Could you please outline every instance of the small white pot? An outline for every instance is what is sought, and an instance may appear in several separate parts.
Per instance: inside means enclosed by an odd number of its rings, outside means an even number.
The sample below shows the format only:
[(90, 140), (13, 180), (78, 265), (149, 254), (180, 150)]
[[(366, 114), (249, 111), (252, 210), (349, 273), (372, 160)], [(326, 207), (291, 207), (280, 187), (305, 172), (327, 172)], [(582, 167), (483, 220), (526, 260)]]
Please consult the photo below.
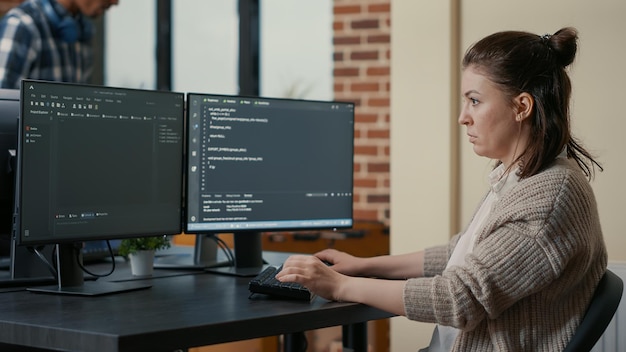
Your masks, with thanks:
[(135, 253), (129, 254), (130, 264), (131, 268), (131, 272), (133, 276), (152, 276), (154, 268), (154, 264), (155, 250), (143, 250)]

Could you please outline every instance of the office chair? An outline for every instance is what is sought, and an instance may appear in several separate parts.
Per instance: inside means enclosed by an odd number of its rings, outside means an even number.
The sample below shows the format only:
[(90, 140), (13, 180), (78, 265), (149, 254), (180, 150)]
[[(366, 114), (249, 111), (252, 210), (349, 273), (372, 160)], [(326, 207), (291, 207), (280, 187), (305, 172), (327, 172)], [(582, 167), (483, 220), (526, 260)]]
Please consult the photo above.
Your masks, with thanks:
[(591, 350), (602, 335), (612, 319), (619, 305), (622, 296), (623, 288), (623, 281), (615, 274), (607, 269), (600, 281), (595, 291), (590, 304), (581, 322), (574, 335), (564, 350), (564, 352), (586, 352)]

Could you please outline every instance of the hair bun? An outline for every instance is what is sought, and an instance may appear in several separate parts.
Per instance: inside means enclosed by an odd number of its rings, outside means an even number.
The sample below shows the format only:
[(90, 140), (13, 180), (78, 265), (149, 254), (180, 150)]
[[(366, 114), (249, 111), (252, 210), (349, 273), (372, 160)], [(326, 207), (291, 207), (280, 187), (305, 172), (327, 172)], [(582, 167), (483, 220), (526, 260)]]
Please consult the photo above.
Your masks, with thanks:
[(552, 35), (545, 35), (540, 38), (544, 41), (555, 54), (558, 62), (562, 67), (568, 67), (574, 60), (577, 50), (578, 33), (576, 29), (571, 27), (566, 27), (559, 30)]

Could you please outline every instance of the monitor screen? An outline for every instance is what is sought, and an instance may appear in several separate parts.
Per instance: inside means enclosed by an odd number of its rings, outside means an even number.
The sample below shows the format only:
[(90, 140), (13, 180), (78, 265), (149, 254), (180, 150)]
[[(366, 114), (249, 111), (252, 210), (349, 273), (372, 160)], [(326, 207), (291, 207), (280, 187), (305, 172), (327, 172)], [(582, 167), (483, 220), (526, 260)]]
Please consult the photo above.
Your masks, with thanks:
[(184, 95), (180, 93), (24, 80), (21, 91), (20, 146), (18, 156), (17, 212), (18, 216), (17, 237), (20, 245), (54, 244), (69, 244), (97, 239), (111, 239), (152, 235), (176, 234), (181, 232), (184, 132)]
[[(235, 232), (235, 256), (238, 263), (246, 256), (260, 257), (258, 233), (267, 231), (348, 228), (352, 226), (353, 190), (354, 103), (243, 97), (189, 93), (187, 97), (188, 125), (187, 129), (186, 233), (206, 233)], [(253, 262), (237, 265), (256, 267), (258, 263), (258, 257)], [(248, 239), (254, 243), (243, 244)]]

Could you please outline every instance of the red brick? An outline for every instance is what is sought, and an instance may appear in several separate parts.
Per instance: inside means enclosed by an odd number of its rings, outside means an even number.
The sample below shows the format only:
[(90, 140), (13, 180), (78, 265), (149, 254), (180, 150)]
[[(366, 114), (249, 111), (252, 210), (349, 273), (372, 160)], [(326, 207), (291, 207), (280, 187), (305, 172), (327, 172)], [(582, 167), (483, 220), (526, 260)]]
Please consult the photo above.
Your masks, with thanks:
[(355, 146), (354, 150), (354, 154), (357, 155), (372, 155), (374, 156), (378, 154), (378, 148), (375, 146)]
[(379, 89), (379, 84), (377, 83), (355, 83), (350, 86), (350, 90), (356, 92), (365, 92), (378, 91)]
[(378, 60), (379, 55), (378, 51), (358, 51), (351, 53), (350, 58), (350, 59), (355, 60)]
[(388, 34), (379, 34), (375, 35), (371, 35), (367, 37), (367, 42), (370, 43), (390, 43), (390, 35)]
[(367, 202), (370, 203), (387, 203), (387, 205), (390, 201), (390, 196), (387, 194), (380, 194), (376, 195), (368, 195), (367, 198)]
[(381, 3), (379, 4), (372, 4), (368, 6), (368, 12), (375, 13), (390, 13), (390, 7), (391, 7), (390, 3)]
[(333, 71), (334, 76), (337, 77), (341, 77), (358, 76), (359, 72), (359, 68), (335, 68)]
[(367, 132), (367, 138), (378, 139), (389, 139), (389, 130), (380, 130), (376, 129), (378, 130), (371, 130)]
[(333, 44), (336, 45), (356, 45), (361, 44), (361, 38), (358, 36), (339, 36), (333, 38)]
[(345, 15), (346, 14), (357, 14), (361, 12), (361, 6), (359, 5), (335, 5), (333, 11), (335, 15), (341, 14)]
[(374, 114), (359, 113), (358, 110), (355, 115), (355, 121), (358, 123), (372, 123), (377, 122), (378, 118), (378, 115)]
[(344, 53), (342, 52), (334, 52), (333, 55), (333, 60), (336, 61), (343, 61), (344, 57)]
[(390, 99), (388, 98), (373, 98), (368, 100), (368, 104), (367, 105), (371, 107), (389, 107), (390, 105)]
[(387, 66), (379, 66), (377, 67), (371, 67), (367, 68), (366, 73), (369, 76), (389, 76), (390, 74), (390, 68)]
[(377, 19), (367, 19), (363, 20), (353, 21), (351, 24), (351, 28), (354, 29), (374, 29), (379, 28), (379, 20)]
[(389, 163), (385, 163), (381, 162), (382, 163), (368, 163), (367, 166), (367, 170), (368, 172), (377, 173), (385, 173), (390, 171)]
[(344, 22), (338, 21), (334, 21), (333, 24), (333, 30), (338, 31), (344, 30), (345, 26)]
[(354, 183), (354, 187), (365, 188), (375, 188), (377, 187), (377, 183), (375, 179), (369, 179), (355, 178)]

